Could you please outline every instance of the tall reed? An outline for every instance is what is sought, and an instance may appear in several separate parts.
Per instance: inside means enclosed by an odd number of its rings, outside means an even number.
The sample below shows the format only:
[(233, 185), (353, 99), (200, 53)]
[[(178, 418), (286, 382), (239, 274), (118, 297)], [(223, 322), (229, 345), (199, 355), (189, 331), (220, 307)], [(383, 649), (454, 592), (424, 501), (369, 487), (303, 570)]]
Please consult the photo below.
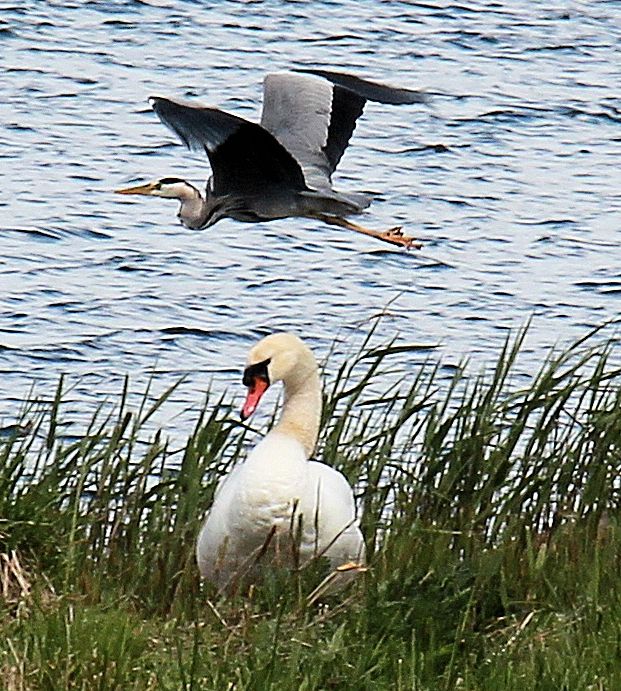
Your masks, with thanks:
[[(598, 329), (563, 352), (552, 352), (527, 384), (514, 373), (526, 330), (506, 342), (492, 372), (471, 376), (466, 365), (455, 368), (452, 379), (431, 359), (414, 369), (410, 363), (420, 359), (421, 346), (375, 345), (372, 333), (326, 382), (324, 414), (317, 457), (343, 471), (356, 489), (372, 570), (328, 609), (304, 604), (322, 573), (274, 574), (246, 600), (218, 601), (210, 585), (200, 584), (194, 562), (194, 539), (218, 481), (255, 441), (233, 414), (229, 398), (209, 396), (183, 448), (173, 448), (164, 431), (149, 432), (152, 416), (174, 394), (175, 386), (154, 397), (149, 386), (136, 410), (130, 408), (128, 380), (113, 411), (101, 407), (79, 439), (63, 438), (63, 379), (49, 408), (32, 402), (14, 427), (5, 429), (0, 445), (0, 551), (5, 561), (0, 582), (4, 596), (0, 666), (15, 688), (93, 688), (86, 679), (96, 679), (100, 688), (302, 688), (419, 688), (523, 688), (524, 679), (554, 688), (611, 688), (621, 677), (614, 664), (621, 621), (620, 577), (621, 405), (618, 368), (613, 365), (614, 343), (601, 340)], [(581, 673), (579, 646), (591, 651)], [(571, 677), (561, 665), (571, 652)], [(394, 375), (407, 362), (407, 373)]]

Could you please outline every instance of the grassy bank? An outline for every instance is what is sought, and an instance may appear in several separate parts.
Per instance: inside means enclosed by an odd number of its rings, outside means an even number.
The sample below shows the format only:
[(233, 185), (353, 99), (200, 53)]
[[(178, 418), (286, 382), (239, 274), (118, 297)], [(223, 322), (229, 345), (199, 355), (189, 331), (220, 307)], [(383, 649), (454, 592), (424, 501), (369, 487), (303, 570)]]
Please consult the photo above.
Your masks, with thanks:
[(490, 689), (611, 690), (621, 688), (621, 401), (618, 371), (609, 363), (611, 348), (594, 333), (563, 353), (552, 354), (528, 384), (511, 375), (523, 338), (523, 333), (505, 347), (493, 372), (471, 377), (459, 367), (449, 387), (434, 364), (409, 373), (382, 393), (383, 372), (393, 371), (404, 352), (392, 346), (376, 349), (369, 341), (326, 382), (326, 403), (318, 457), (340, 469), (357, 487), (371, 569), (347, 592), (318, 606), (305, 600), (322, 576), (316, 572), (277, 574), (246, 597), (226, 602), (198, 580), (193, 553), (195, 536), (217, 481), (257, 437), (239, 424), (228, 400), (209, 400), (183, 448), (171, 448), (164, 431), (144, 440), (149, 419), (171, 392), (154, 397), (147, 391), (142, 408), (129, 411), (125, 390), (113, 413), (99, 413), (79, 440), (62, 440), (62, 380), (52, 406), (27, 409), (19, 426), (6, 430), (0, 444), (0, 681), (5, 689)]

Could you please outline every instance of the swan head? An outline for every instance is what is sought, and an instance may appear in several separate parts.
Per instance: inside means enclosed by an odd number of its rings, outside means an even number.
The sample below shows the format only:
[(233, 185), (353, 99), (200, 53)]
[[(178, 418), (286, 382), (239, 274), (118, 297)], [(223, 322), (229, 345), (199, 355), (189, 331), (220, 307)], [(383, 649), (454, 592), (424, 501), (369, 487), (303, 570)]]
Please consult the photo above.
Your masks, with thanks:
[(242, 419), (246, 419), (253, 413), (266, 390), (275, 382), (282, 381), (285, 386), (286, 395), (295, 391), (302, 387), (309, 377), (317, 374), (317, 363), (311, 351), (298, 336), (290, 333), (277, 333), (265, 337), (250, 350), (243, 376), (243, 383), (248, 389), (247, 396), (241, 414)]

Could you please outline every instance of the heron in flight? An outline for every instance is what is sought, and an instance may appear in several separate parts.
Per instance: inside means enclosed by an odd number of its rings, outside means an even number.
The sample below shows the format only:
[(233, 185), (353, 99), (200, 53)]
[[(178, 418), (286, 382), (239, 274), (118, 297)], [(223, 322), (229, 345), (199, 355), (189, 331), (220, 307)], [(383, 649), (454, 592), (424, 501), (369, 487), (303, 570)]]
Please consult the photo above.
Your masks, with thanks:
[(189, 229), (205, 229), (226, 217), (245, 222), (262, 222), (291, 217), (306, 217), (342, 227), (406, 248), (422, 246), (397, 227), (384, 231), (371, 230), (348, 220), (347, 216), (360, 213), (370, 204), (371, 198), (366, 194), (337, 192), (333, 189), (331, 178), (347, 146), (367, 100), (387, 104), (413, 104), (427, 101), (423, 93), (374, 83), (351, 75), (328, 71), (301, 70), (267, 75), (264, 81), (264, 98), (261, 122), (257, 124), (214, 108), (180, 102), (161, 97), (151, 97), (149, 101), (159, 118), (191, 149), (208, 154), (212, 172), (204, 193), (183, 179), (168, 177), (137, 186), (116, 190), (118, 194), (154, 196), (177, 199), (180, 203), (178, 218)]

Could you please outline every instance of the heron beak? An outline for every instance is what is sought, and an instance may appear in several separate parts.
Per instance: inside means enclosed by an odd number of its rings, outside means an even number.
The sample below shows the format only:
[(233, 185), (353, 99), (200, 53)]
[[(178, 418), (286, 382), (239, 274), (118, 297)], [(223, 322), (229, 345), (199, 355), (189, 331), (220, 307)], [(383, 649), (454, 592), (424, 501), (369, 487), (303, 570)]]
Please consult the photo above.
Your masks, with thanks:
[(115, 190), (115, 193), (119, 194), (128, 195), (150, 195), (153, 190), (157, 189), (157, 183), (152, 182), (137, 186)]
[(246, 420), (256, 409), (260, 400), (265, 392), (268, 388), (269, 384), (266, 380), (259, 377), (255, 377), (252, 383), (248, 388), (248, 392), (241, 413), (241, 419)]

